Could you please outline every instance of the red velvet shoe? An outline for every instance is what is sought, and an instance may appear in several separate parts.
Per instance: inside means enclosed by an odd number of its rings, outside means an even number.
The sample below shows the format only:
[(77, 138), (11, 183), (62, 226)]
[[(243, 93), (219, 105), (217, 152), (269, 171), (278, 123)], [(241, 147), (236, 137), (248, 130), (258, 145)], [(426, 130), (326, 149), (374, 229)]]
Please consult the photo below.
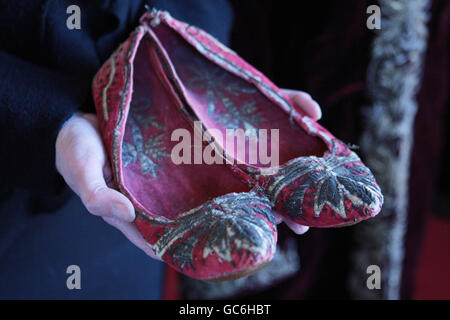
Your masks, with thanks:
[[(380, 211), (384, 198), (371, 172), (347, 146), (293, 105), (280, 89), (236, 54), (202, 30), (178, 21), (165, 12), (154, 11), (146, 13), (140, 21), (149, 31), (161, 47), (161, 60), (165, 61), (166, 74), (171, 74), (171, 82), (177, 93), (190, 107), (195, 115), (211, 133), (217, 149), (223, 152), (226, 158), (248, 174), (250, 182), (263, 190), (270, 200), (274, 210), (299, 224), (316, 227), (328, 227), (349, 225), (374, 216)], [(262, 144), (254, 134), (257, 129), (267, 129), (267, 148), (279, 152), (279, 166), (264, 162), (260, 154), (252, 161), (248, 152), (239, 153), (234, 144), (225, 142), (226, 129), (242, 129), (246, 132), (245, 151), (256, 149), (255, 144), (261, 149)], [(278, 145), (271, 145), (272, 140), (279, 134)], [(280, 129), (273, 134), (271, 129)]]
[(246, 181), (237, 178), (236, 174), (225, 165), (187, 164), (176, 165), (171, 159), (171, 152), (177, 143), (171, 140), (171, 134), (177, 129), (194, 136), (194, 129), (188, 113), (172, 87), (170, 75), (166, 73), (160, 59), (160, 48), (147, 27), (139, 26), (100, 69), (93, 81), (93, 93), (100, 126), (113, 171), (114, 180), (118, 189), (132, 201), (137, 213), (135, 224), (154, 252), (168, 264), (184, 274), (197, 279), (218, 280), (232, 279), (252, 273), (268, 263), (273, 257), (276, 246), (276, 228), (270, 202), (263, 194), (251, 189)]

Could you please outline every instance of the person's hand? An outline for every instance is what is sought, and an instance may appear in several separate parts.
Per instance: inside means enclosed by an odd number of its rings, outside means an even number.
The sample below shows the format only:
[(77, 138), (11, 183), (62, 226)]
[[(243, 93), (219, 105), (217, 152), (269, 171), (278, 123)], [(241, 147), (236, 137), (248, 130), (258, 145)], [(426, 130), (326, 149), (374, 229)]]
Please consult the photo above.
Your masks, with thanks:
[[(314, 120), (319, 120), (322, 114), (321, 109), (318, 103), (307, 93), (302, 91), (286, 89), (283, 89), (283, 91), (292, 101), (296, 106), (300, 108), (310, 117)], [(286, 218), (276, 213), (275, 212), (275, 217), (278, 224), (282, 222), (285, 222), (291, 230), (297, 234), (302, 234), (308, 231), (310, 227), (297, 224)]]
[(92, 114), (76, 114), (66, 122), (58, 134), (56, 142), (56, 168), (68, 185), (81, 199), (84, 205), (90, 213), (101, 217), (108, 223), (119, 230), (135, 245), (153, 258), (160, 260), (153, 252), (139, 232), (133, 222), (135, 218), (135, 212), (132, 204), (125, 195), (107, 186), (112, 181), (111, 168), (99, 132), (96, 116)]

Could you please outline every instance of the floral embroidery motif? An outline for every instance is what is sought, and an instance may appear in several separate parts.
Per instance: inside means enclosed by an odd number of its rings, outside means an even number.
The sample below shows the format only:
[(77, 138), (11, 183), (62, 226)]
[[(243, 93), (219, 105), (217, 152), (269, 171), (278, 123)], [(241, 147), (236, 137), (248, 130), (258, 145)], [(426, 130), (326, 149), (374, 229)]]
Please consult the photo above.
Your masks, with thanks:
[(142, 173), (143, 175), (150, 174), (155, 178), (157, 178), (157, 172), (160, 168), (157, 162), (165, 157), (170, 157), (170, 154), (166, 152), (166, 148), (163, 143), (164, 133), (155, 136), (151, 136), (144, 142), (142, 132), (139, 126), (140, 125), (145, 128), (152, 126), (163, 131), (165, 127), (157, 121), (156, 117), (149, 114), (150, 104), (150, 100), (147, 98), (142, 98), (140, 99), (136, 99), (130, 109), (131, 110), (127, 125), (130, 126), (132, 140), (132, 144), (124, 141), (122, 152), (123, 165), (126, 167), (131, 163), (135, 163), (138, 159), (141, 167)]
[(158, 121), (156, 116), (150, 114), (149, 111), (151, 104), (151, 100), (147, 97), (140, 97), (142, 98), (137, 98), (132, 102), (131, 111), (135, 120), (141, 125), (145, 128), (151, 126), (160, 130), (166, 130), (166, 127)]
[[(242, 86), (235, 82), (229, 79), (229, 72), (220, 68), (210, 68), (203, 63), (200, 59), (193, 60), (195, 64), (188, 67), (195, 75), (188, 82), (188, 86), (197, 90), (205, 90), (205, 95), (208, 100), (208, 111), (209, 115), (215, 115), (214, 120), (222, 124), (227, 129), (237, 129), (242, 128), (247, 132), (251, 132), (259, 127), (260, 121), (267, 121), (258, 110), (254, 101), (247, 101), (238, 106), (229, 96), (238, 97), (241, 93), (251, 95), (258, 91), (254, 88), (250, 88), (247, 86)], [(216, 113), (216, 102), (221, 102), (227, 113)]]
[(350, 200), (355, 206), (360, 206), (364, 205), (370, 208), (378, 204), (381, 200), (381, 191), (375, 182), (372, 174), (369, 169), (362, 164), (358, 156), (353, 152), (347, 156), (335, 157), (331, 156), (319, 158), (314, 156), (298, 159), (280, 170), (279, 174), (269, 180), (270, 185), (268, 189), (270, 198), (272, 203), (277, 202), (277, 198), (283, 190), (294, 184), (298, 184), (284, 202), (287, 212), (294, 221), (298, 216), (302, 216), (302, 207), (305, 194), (308, 188), (312, 187), (316, 190), (314, 197), (314, 213), (315, 217), (319, 217), (325, 205), (327, 205), (331, 208), (340, 216), (344, 219), (347, 219), (344, 201), (346, 199)]
[[(172, 225), (165, 227), (166, 233), (162, 235), (153, 247), (158, 255), (162, 256), (167, 252), (175, 264), (177, 261), (180, 268), (194, 268), (194, 250), (198, 245), (202, 250), (202, 258), (206, 259), (210, 254), (217, 254), (220, 261), (227, 261), (235, 265), (232, 255), (236, 253), (241, 257), (244, 249), (249, 255), (264, 255), (268, 250), (275, 251), (275, 241), (272, 228), (275, 229), (275, 221), (268, 198), (259, 196), (253, 192), (248, 193), (232, 193), (217, 198), (212, 201), (177, 218)], [(187, 239), (182, 238), (188, 233)]]

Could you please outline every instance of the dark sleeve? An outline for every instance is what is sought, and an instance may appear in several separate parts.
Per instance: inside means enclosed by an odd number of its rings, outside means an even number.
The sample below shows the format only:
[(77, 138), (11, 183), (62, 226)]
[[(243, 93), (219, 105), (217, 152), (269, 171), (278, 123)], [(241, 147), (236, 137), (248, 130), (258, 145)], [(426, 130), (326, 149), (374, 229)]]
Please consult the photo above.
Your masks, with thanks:
[(55, 145), (57, 133), (64, 122), (74, 114), (89, 97), (89, 82), (52, 70), (31, 63), (0, 50), (0, 182), (2, 189), (20, 187), (43, 193), (57, 193), (60, 178), (55, 169)]

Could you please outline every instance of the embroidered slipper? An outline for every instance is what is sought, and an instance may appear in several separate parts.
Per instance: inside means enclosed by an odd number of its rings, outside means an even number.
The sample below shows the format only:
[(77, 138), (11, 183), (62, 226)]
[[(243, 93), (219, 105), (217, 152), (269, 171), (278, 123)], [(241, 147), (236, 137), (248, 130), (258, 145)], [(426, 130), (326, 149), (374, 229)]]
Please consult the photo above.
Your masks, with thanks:
[[(221, 151), (226, 158), (248, 174), (249, 180), (267, 195), (275, 211), (299, 224), (316, 227), (329, 227), (349, 225), (374, 216), (380, 211), (384, 198), (371, 172), (347, 146), (293, 105), (280, 89), (231, 50), (202, 30), (174, 19), (167, 12), (155, 11), (145, 13), (140, 22), (153, 33), (163, 48), (163, 59), (172, 76), (172, 83), (177, 92), (209, 132), (217, 150)], [(228, 129), (243, 129), (245, 141), (243, 148), (237, 148), (233, 140), (226, 140)], [(267, 161), (267, 154), (261, 153), (264, 146), (271, 151), (271, 156), (279, 154), (275, 164)], [(257, 149), (259, 154), (251, 156), (251, 151)]]
[(92, 87), (100, 128), (113, 170), (114, 181), (118, 189), (131, 200), (136, 210), (135, 224), (154, 252), (172, 267), (190, 277), (207, 280), (228, 280), (247, 275), (261, 268), (273, 258), (276, 246), (276, 226), (269, 200), (263, 195), (252, 189), (246, 181), (238, 176), (225, 165), (189, 164), (177, 164), (172, 159), (172, 152), (178, 144), (171, 139), (175, 132), (193, 137), (195, 128), (173, 88), (159, 60), (159, 44), (152, 39), (149, 29), (140, 25), (105, 63), (95, 76)]

